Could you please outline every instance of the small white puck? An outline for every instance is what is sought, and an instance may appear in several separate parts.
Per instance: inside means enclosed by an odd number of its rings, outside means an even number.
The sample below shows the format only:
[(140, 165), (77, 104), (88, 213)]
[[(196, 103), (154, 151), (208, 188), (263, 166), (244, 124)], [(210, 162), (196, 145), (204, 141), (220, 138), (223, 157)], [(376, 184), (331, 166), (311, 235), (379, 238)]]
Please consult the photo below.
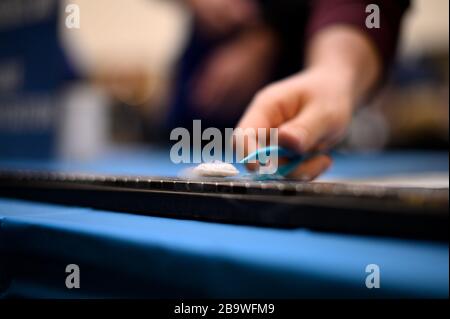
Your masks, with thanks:
[(232, 164), (219, 161), (214, 161), (209, 163), (203, 163), (199, 165), (193, 169), (194, 174), (201, 176), (208, 177), (228, 177), (235, 176), (239, 174), (239, 172)]

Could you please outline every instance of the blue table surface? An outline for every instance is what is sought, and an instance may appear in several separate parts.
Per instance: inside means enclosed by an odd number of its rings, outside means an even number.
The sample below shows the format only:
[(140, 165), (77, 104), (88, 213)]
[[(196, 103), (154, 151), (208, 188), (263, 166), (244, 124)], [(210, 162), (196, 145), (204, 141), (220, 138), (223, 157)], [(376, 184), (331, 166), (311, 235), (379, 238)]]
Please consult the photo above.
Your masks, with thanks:
[[(448, 298), (449, 280), (449, 254), (448, 243), (315, 232), (307, 229), (274, 229), (152, 217), (0, 198), (0, 292), (5, 296), (46, 297), (174, 297), (178, 298), (199, 297), (233, 298), (250, 297), (291, 297), (407, 297)], [(122, 150), (110, 153), (103, 158), (84, 163), (49, 161), (0, 161), (0, 168), (54, 169), (80, 172), (173, 176), (181, 169), (168, 161), (167, 152), (159, 150)], [(377, 154), (337, 154), (334, 166), (323, 178), (348, 177), (369, 177), (392, 174), (430, 172), (448, 173), (448, 153), (393, 152)], [(81, 276), (81, 288), (69, 290), (65, 286), (67, 264), (79, 264)], [(377, 264), (380, 269), (380, 289), (368, 289), (365, 284), (368, 264)]]

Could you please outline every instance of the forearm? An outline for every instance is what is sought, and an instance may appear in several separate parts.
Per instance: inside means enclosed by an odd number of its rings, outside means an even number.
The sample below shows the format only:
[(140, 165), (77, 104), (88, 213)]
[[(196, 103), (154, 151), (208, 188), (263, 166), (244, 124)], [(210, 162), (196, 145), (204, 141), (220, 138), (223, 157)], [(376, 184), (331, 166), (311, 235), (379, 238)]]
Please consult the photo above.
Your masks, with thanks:
[(325, 69), (328, 75), (336, 79), (336, 84), (340, 90), (346, 90), (350, 97), (352, 105), (356, 105), (366, 98), (369, 93), (374, 87), (380, 78), (382, 71), (382, 63), (377, 51), (369, 39), (361, 32), (354, 27), (341, 25), (327, 27), (317, 32), (309, 42), (307, 46), (306, 57), (306, 64), (308, 68), (320, 68)]

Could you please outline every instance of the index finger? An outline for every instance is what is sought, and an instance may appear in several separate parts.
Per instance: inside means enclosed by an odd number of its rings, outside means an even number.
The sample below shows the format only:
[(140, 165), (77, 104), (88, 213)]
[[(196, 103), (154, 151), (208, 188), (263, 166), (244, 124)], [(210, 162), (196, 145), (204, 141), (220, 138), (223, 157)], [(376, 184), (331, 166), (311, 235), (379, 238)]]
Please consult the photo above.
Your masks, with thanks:
[(258, 93), (253, 100), (239, 123), (237, 127), (246, 128), (276, 128), (285, 122), (293, 118), (298, 112), (302, 104), (305, 103), (301, 88), (301, 80), (294, 76), (271, 85), (267, 87)]
[[(270, 128), (277, 128), (281, 125), (295, 116), (303, 103), (302, 99), (301, 92), (298, 88), (298, 82), (292, 79), (288, 79), (272, 85), (257, 94), (248, 108), (237, 127), (243, 131), (255, 131), (254, 138), (258, 141), (257, 129), (266, 129), (266, 146), (269, 141), (270, 133)], [(258, 149), (258, 144), (252, 141), (246, 145), (242, 145), (243, 138), (238, 141), (234, 140), (234, 144), (236, 148), (243, 150), (245, 155)], [(250, 135), (248, 139), (252, 138)]]

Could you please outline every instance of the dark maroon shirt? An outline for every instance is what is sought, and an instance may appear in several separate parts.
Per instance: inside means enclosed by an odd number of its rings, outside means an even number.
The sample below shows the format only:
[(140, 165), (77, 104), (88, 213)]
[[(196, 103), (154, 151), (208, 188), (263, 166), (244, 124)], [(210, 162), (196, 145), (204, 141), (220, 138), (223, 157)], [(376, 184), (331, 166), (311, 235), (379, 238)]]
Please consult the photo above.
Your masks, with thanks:
[[(263, 5), (265, 15), (268, 21), (279, 33), (284, 42), (285, 54), (290, 55), (289, 51), (294, 50), (294, 55), (302, 54), (306, 42), (320, 30), (333, 25), (349, 25), (358, 29), (367, 35), (377, 50), (385, 68), (390, 64), (395, 56), (402, 18), (409, 5), (410, 0), (260, 0)], [(366, 13), (366, 7), (370, 4), (376, 4), (380, 9), (380, 28), (374, 28), (370, 29), (366, 27), (366, 18), (370, 13)], [(299, 47), (295, 48), (298, 43)]]
[[(316, 0), (312, 2), (312, 9), (306, 32), (308, 37), (312, 36), (318, 31), (328, 26), (338, 24), (343, 24), (353, 26), (357, 28), (368, 36), (378, 50), (383, 63), (386, 67), (394, 58), (397, 46), (402, 18), (409, 4), (409, 1), (397, 0)], [(380, 28), (372, 28), (370, 29), (366, 27), (366, 18), (371, 13), (366, 13), (366, 7), (370, 4), (375, 4), (379, 6), (380, 20)]]

